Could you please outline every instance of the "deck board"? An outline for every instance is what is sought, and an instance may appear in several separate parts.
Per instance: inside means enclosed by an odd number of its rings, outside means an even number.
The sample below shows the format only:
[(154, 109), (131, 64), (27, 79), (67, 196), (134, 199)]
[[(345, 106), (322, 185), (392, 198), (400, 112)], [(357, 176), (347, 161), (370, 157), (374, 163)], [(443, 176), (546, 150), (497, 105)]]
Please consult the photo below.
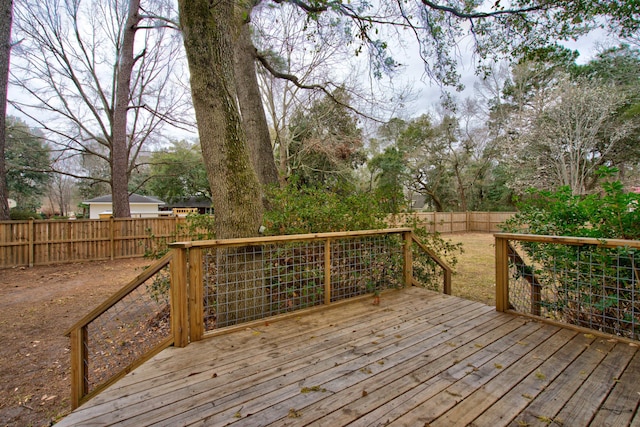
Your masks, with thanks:
[(637, 423), (640, 398), (640, 356), (637, 346), (581, 333), (521, 317), (500, 313), (485, 305), (416, 288), (383, 293), (381, 306), (374, 306), (368, 298), (276, 321), (269, 320), (178, 348), (167, 349), (70, 414), (58, 425), (109, 425), (138, 426), (148, 425), (257, 426), (339, 426), (416, 425), (451, 426), (546, 425), (551, 421), (571, 420), (571, 425), (633, 425)]

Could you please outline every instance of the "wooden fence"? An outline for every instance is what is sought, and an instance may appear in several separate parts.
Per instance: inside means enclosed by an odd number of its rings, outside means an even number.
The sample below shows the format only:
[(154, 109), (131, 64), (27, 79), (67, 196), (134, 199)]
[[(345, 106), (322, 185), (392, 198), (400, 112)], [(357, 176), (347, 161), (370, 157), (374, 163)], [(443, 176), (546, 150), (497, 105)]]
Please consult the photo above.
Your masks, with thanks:
[[(90, 220), (40, 220), (0, 222), (0, 269), (5, 268), (85, 261), (108, 260), (143, 256), (150, 249), (164, 246), (173, 241), (194, 238), (185, 232), (185, 227), (179, 227), (185, 222), (185, 218), (175, 217), (166, 218), (141, 218)], [(472, 231), (481, 232), (499, 232), (497, 225), (511, 217), (513, 213), (503, 212), (424, 212), (413, 214), (419, 222), (424, 224), (428, 231), (444, 233)], [(390, 226), (402, 226), (404, 222), (397, 217), (390, 220)]]
[[(497, 226), (513, 216), (515, 212), (417, 212), (409, 215), (411, 215), (430, 232), (448, 233), (465, 232), (497, 232), (501, 231)], [(403, 214), (390, 220), (390, 226), (402, 226), (404, 222)]]
[(110, 260), (122, 258), (141, 257), (148, 251), (161, 247), (173, 241), (188, 238), (180, 224), (185, 223), (185, 218), (169, 217), (167, 218), (139, 218), (92, 220), (37, 220), (0, 222), (0, 268), (41, 265), (85, 261)]

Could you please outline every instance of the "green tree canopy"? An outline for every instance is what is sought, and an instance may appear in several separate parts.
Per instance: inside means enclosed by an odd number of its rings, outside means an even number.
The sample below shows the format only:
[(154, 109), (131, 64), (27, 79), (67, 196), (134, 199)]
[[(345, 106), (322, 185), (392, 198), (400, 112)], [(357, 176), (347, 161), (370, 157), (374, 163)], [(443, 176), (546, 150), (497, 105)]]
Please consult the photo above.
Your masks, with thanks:
[(150, 193), (169, 203), (193, 197), (197, 199), (211, 199), (211, 194), (201, 151), (199, 145), (190, 143), (186, 141), (177, 141), (169, 148), (152, 154), (150, 172), (151, 177), (147, 188)]
[(50, 151), (36, 131), (32, 129), (19, 119), (12, 117), (7, 117), (6, 124), (6, 146), (5, 157), (9, 197), (16, 201), (18, 209), (33, 211), (37, 210), (41, 205), (42, 196), (46, 193), (49, 180), (50, 161)]
[(390, 146), (385, 149), (383, 153), (377, 155), (367, 162), (367, 166), (375, 177), (376, 186), (375, 191), (376, 196), (385, 211), (389, 213), (398, 213), (406, 207), (406, 200), (404, 194), (404, 184), (406, 180), (407, 168), (403, 157), (403, 153), (395, 146)]
[[(363, 142), (362, 132), (358, 127), (358, 122), (354, 113), (345, 106), (348, 101), (343, 92), (337, 90), (332, 99), (326, 96), (316, 100), (307, 108), (299, 108), (294, 114), (290, 124), (294, 138), (289, 148), (290, 164), (292, 172), (300, 185), (330, 188), (336, 188), (348, 182), (354, 169), (364, 163)], [(340, 99), (345, 103), (337, 104), (334, 99)]]

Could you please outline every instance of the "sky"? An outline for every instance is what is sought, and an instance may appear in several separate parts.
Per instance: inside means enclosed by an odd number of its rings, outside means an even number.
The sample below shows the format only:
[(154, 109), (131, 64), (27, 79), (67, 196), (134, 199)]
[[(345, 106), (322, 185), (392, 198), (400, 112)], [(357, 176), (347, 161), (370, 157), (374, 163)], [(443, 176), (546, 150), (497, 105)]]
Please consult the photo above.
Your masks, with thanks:
[[(403, 78), (414, 82), (414, 88), (416, 92), (416, 100), (407, 106), (407, 113), (412, 117), (416, 117), (434, 110), (435, 106), (440, 102), (441, 88), (430, 80), (424, 74), (424, 65), (418, 55), (412, 55), (410, 50), (404, 58), (397, 59), (407, 66), (403, 74)], [(581, 64), (587, 63), (596, 56), (603, 46), (608, 47), (620, 44), (619, 40), (614, 37), (608, 36), (605, 30), (595, 30), (575, 41), (568, 41), (560, 43), (568, 48), (580, 52), (576, 63)], [(461, 48), (463, 54), (459, 68), (465, 90), (461, 92), (451, 91), (458, 100), (475, 97), (476, 93), (475, 85), (481, 81), (480, 77), (476, 76), (471, 54), (464, 54), (465, 49)]]

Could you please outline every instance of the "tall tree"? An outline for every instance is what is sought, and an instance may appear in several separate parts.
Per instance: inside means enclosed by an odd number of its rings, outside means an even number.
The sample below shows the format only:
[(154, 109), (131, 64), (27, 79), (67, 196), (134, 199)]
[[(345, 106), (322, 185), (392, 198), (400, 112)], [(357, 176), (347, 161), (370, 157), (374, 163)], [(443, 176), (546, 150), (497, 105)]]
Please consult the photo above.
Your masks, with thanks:
[[(271, 4), (292, 3), (308, 16), (310, 21), (321, 22), (342, 29), (346, 43), (352, 44), (356, 53), (367, 51), (370, 55), (373, 75), (380, 75), (395, 68), (397, 63), (389, 54), (387, 41), (382, 39), (380, 34), (390, 34), (389, 28), (408, 28), (417, 38), (427, 74), (443, 83), (457, 85), (459, 80), (455, 55), (459, 37), (471, 31), (474, 49), (481, 61), (525, 51), (533, 46), (547, 45), (557, 39), (577, 36), (598, 22), (596, 17), (607, 16), (609, 22), (627, 32), (638, 30), (640, 5), (632, 0), (618, 2), (554, 0), (523, 0), (508, 8), (498, 1), (488, 8), (480, 1), (440, 4), (430, 0), (374, 3), (366, 2), (316, 1), (312, 2), (277, 0)], [(203, 0), (179, 0), (180, 17), (192, 81), (192, 92), (202, 146), (219, 221), (218, 227), (219, 237), (237, 237), (256, 233), (261, 221), (260, 193), (257, 176), (251, 164), (249, 145), (238, 105), (237, 78), (233, 70), (233, 56), (241, 26), (245, 24), (253, 12), (253, 6), (231, 0), (223, 0), (213, 3)], [(278, 74), (294, 83), (299, 82), (296, 76)]]
[(18, 209), (34, 211), (41, 207), (42, 197), (46, 192), (50, 177), (47, 171), (51, 168), (50, 149), (45, 145), (44, 140), (35, 130), (31, 129), (23, 122), (10, 116), (7, 121), (7, 127), (6, 138), (7, 144), (5, 153), (8, 190), (9, 196), (16, 201)]
[(403, 157), (403, 153), (395, 146), (386, 147), (384, 152), (375, 156), (367, 162), (367, 166), (375, 177), (376, 184), (375, 191), (376, 197), (380, 202), (385, 212), (396, 214), (405, 208), (406, 204), (406, 199), (404, 195), (404, 183), (406, 179), (406, 166)]
[(192, 98), (198, 124), (199, 138), (211, 187), (216, 221), (215, 233), (217, 238), (239, 237), (256, 235), (262, 220), (262, 205), (260, 184), (250, 158), (250, 150), (237, 102), (237, 85), (234, 66), (234, 40), (245, 21), (235, 9), (235, 1), (223, 0), (212, 4), (207, 0), (179, 0), (180, 19), (191, 77)]
[(80, 165), (76, 171), (61, 171), (79, 178), (108, 183), (114, 200), (114, 214), (120, 217), (129, 215), (127, 184), (143, 146), (160, 137), (165, 123), (177, 124), (189, 102), (177, 82), (181, 74), (179, 44), (166, 20), (158, 17), (172, 12), (160, 2), (154, 1), (141, 12), (140, 0), (113, 0), (105, 1), (83, 0), (22, 1), (16, 8), (16, 27), (23, 40), (17, 52), (12, 81), (30, 97), (13, 100), (13, 105), (31, 118), (43, 131), (58, 158), (85, 158), (89, 155), (108, 165), (108, 176), (94, 176)]
[(592, 81), (575, 81), (565, 80), (554, 88), (555, 102), (547, 106), (541, 114), (535, 116), (530, 132), (522, 136), (520, 145), (522, 148), (521, 157), (537, 159), (534, 178), (537, 187), (554, 189), (558, 186), (569, 186), (574, 194), (585, 194), (590, 191), (596, 181), (598, 169), (612, 159), (611, 155), (629, 132), (628, 126), (613, 126), (612, 119), (624, 100), (614, 86), (600, 84), (595, 87)]
[(7, 96), (11, 47), (11, 32), (13, 13), (13, 0), (1, 0), (0, 5), (0, 220), (9, 220), (10, 214), (8, 203), (8, 192), (6, 174), (5, 156), (6, 144), (6, 118)]

